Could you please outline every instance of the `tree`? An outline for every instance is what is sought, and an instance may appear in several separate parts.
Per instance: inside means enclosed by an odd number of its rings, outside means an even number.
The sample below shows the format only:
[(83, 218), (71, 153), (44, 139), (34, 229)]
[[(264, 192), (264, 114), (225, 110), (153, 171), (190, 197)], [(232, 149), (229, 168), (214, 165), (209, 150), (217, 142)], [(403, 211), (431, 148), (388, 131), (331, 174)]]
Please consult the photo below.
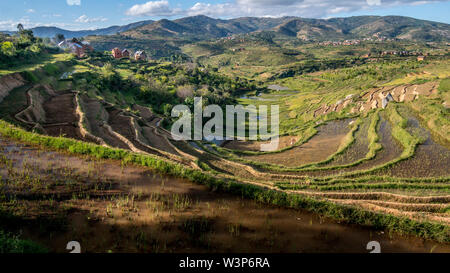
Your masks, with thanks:
[(62, 34), (56, 34), (55, 36), (55, 40), (58, 44), (59, 43), (65, 40), (65, 36)]
[(10, 56), (14, 56), (16, 50), (13, 43), (8, 41), (7, 41), (3, 43), (1, 47), (1, 52), (5, 55)]
[(20, 38), (20, 43), (23, 44), (22, 47), (25, 47), (35, 42), (36, 40), (36, 38), (35, 38), (32, 30), (26, 30), (22, 24), (20, 22), (17, 26), (18, 31)]
[(17, 26), (18, 32), (21, 33), (24, 31), (24, 27), (20, 22)]

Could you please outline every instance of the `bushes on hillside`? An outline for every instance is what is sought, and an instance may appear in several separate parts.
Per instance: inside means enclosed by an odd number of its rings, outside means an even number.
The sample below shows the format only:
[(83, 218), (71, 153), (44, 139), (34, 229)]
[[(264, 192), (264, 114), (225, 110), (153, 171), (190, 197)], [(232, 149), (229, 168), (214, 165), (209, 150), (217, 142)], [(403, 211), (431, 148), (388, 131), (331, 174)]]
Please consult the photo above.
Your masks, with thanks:
[(20, 239), (20, 237), (9, 233), (5, 233), (4, 231), (0, 230), (0, 254), (8, 254), (14, 253), (18, 254), (29, 253), (46, 253), (47, 251), (45, 248), (31, 241), (27, 240)]
[(0, 36), (0, 68), (10, 68), (14, 66), (32, 63), (37, 59), (41, 57), (42, 53), (47, 52), (52, 50), (45, 45), (42, 39), (34, 37), (33, 32), (29, 30), (22, 29), (17, 36)]

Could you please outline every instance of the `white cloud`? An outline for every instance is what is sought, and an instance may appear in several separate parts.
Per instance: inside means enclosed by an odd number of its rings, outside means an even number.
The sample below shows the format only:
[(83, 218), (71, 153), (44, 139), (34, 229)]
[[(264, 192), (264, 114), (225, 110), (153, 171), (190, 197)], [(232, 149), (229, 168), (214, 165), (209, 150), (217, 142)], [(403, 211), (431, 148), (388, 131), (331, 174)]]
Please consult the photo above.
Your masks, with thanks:
[(100, 22), (104, 22), (108, 20), (107, 18), (101, 17), (90, 18), (86, 15), (83, 15), (81, 16), (75, 20), (75, 22), (80, 23), (87, 23)]
[(19, 23), (24, 25), (23, 26), (26, 28), (32, 28), (40, 26), (53, 26), (61, 28), (72, 28), (76, 26), (72, 24), (53, 22), (47, 23), (37, 22), (33, 22), (26, 18), (22, 18), (16, 21), (14, 20), (6, 20), (0, 21), (0, 30), (12, 31), (16, 31), (17, 30), (17, 26)]
[(200, 3), (196, 3), (195, 5), (190, 8), (185, 12), (187, 16), (203, 15), (215, 17), (221, 17), (225, 16), (232, 14), (237, 14), (241, 12), (241, 8), (237, 5), (230, 3), (218, 4)]
[(29, 9), (25, 12), (30, 13), (35, 13), (35, 10), (33, 9)]
[(381, 0), (366, 0), (368, 5), (371, 6), (380, 6), (381, 4)]
[(0, 30), (9, 30), (7, 31), (15, 30), (15, 28), (18, 24), (18, 22), (11, 20), (3, 20), (5, 21), (0, 21)]
[(76, 5), (80, 6), (81, 4), (81, 0), (66, 0), (67, 4), (71, 6)]
[(231, 18), (243, 16), (263, 16), (270, 17), (293, 16), (316, 18), (323, 18), (334, 14), (346, 12), (351, 12), (359, 10), (369, 10), (379, 6), (388, 7), (403, 5), (414, 5), (445, 1), (443, 0), (229, 0), (225, 3), (213, 4), (205, 2), (198, 2), (191, 7), (183, 10), (172, 8), (168, 0), (162, 0), (160, 1), (151, 1), (144, 4), (133, 6), (125, 13), (130, 16), (146, 16), (155, 17), (179, 15), (187, 16), (200, 15), (223, 18)]
[(177, 14), (182, 10), (178, 9), (172, 9), (170, 6), (169, 2), (165, 0), (160, 0), (162, 1), (150, 1), (143, 4), (136, 4), (126, 11), (126, 15), (133, 16), (171, 16)]

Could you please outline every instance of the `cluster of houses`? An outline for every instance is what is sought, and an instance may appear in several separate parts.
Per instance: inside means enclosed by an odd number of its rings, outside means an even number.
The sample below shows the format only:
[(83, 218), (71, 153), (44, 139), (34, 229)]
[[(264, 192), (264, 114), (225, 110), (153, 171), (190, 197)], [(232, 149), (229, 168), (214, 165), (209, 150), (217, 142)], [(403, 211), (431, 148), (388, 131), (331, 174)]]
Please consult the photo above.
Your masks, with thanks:
[(92, 46), (86, 41), (79, 41), (75, 38), (71, 39), (64, 40), (59, 43), (58, 42), (58, 47), (64, 50), (68, 50), (79, 58), (83, 58), (86, 57), (88, 52), (92, 52), (94, 50)]
[(246, 41), (245, 36), (248, 37), (250, 36), (249, 33), (245, 33), (247, 34), (242, 34), (238, 35), (234, 34), (227, 34), (227, 36), (225, 37), (220, 38), (218, 41), (222, 42), (231, 41), (243, 43)]
[[(130, 58), (131, 54), (131, 53), (128, 49), (124, 49), (122, 50), (118, 48), (114, 48), (113, 50), (112, 48), (112, 54), (113, 58), (117, 59), (126, 58)], [(134, 59), (138, 61), (141, 60), (147, 60), (147, 56), (145, 52), (146, 51), (141, 50), (137, 50), (134, 55)]]
[(343, 45), (345, 46), (358, 45), (362, 43), (363, 42), (378, 42), (393, 41), (393, 39), (390, 39), (384, 36), (380, 36), (376, 34), (371, 37), (366, 37), (368, 38), (350, 40), (340, 41), (328, 41), (320, 42), (319, 45), (324, 46), (339, 46)]
[[(71, 39), (67, 39), (62, 41), (58, 43), (58, 47), (64, 50), (70, 51), (72, 53), (78, 58), (82, 58), (87, 57), (88, 52), (93, 52), (94, 50), (90, 43), (86, 41), (80, 41), (75, 38)], [(131, 58), (131, 52), (127, 49), (121, 50), (118, 48), (113, 48), (112, 51), (112, 56), (116, 59), (127, 58)], [(134, 59), (139, 61), (140, 60), (147, 60), (147, 56), (144, 50), (139, 50), (134, 53)]]
[(320, 42), (319, 45), (324, 46), (330, 46), (351, 45), (359, 45), (361, 42), (361, 40), (347, 40), (343, 41), (330, 41)]

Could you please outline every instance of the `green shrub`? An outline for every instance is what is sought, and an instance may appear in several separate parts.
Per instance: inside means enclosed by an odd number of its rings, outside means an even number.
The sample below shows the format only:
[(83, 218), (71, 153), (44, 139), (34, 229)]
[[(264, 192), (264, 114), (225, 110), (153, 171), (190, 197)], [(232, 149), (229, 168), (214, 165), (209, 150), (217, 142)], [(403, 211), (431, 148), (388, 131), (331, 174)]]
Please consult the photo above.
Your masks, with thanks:
[(4, 231), (0, 230), (0, 254), (17, 253), (44, 253), (48, 252), (48, 250), (34, 242), (27, 240), (20, 239), (19, 236), (13, 235), (9, 233), (5, 233)]
[(22, 74), (25, 80), (27, 80), (27, 81), (32, 83), (36, 83), (40, 80), (34, 75), (34, 73), (29, 71), (26, 71), (22, 72)]
[(59, 73), (59, 69), (56, 65), (52, 64), (48, 64), (43, 67), (43, 68), (46, 73), (51, 76), (54, 76), (58, 74)]

